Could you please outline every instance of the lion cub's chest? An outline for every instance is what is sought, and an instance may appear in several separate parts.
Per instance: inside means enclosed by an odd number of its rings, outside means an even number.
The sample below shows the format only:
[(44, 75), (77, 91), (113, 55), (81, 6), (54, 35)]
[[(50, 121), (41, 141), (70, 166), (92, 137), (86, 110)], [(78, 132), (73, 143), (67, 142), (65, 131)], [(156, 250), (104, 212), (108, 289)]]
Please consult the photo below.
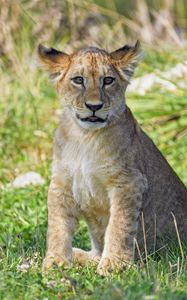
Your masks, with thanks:
[(68, 185), (75, 200), (83, 210), (88, 207), (94, 207), (107, 206), (108, 199), (106, 191), (105, 184), (107, 178), (106, 171), (106, 166), (104, 161), (101, 156), (96, 150), (94, 146), (73, 142), (68, 142), (63, 149), (61, 155), (61, 167), (63, 179)]

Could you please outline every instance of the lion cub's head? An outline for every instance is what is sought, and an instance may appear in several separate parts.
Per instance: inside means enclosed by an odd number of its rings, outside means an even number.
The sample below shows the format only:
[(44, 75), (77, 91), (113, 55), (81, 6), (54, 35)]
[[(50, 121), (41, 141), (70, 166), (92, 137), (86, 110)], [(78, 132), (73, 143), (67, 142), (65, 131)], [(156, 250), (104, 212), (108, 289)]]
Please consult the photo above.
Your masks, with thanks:
[(125, 109), (124, 92), (134, 71), (140, 56), (139, 46), (140, 46), (138, 41), (133, 47), (127, 45), (111, 53), (109, 53), (101, 49), (93, 47), (84, 48), (70, 55), (52, 48), (47, 48), (41, 45), (38, 48), (38, 53), (41, 64), (50, 74), (54, 82), (61, 99), (63, 106), (68, 107), (72, 114), (72, 118), (82, 127), (88, 129), (90, 128), (97, 129), (104, 127), (108, 124), (118, 119), (120, 115)]

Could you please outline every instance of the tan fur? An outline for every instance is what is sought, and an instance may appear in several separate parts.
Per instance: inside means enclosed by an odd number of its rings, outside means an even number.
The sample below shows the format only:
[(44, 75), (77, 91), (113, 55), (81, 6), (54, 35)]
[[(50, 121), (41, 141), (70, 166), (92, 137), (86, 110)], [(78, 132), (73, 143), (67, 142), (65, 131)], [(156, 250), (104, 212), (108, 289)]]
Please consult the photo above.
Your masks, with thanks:
[[(143, 252), (143, 235), (140, 214), (141, 210), (144, 215), (147, 244), (148, 249), (152, 249), (155, 245), (155, 229), (157, 238), (157, 246), (161, 246), (160, 237), (167, 235), (164, 244), (171, 238), (176, 238), (175, 228), (172, 221), (171, 211), (175, 214), (177, 220), (181, 238), (187, 238), (187, 202), (186, 189), (156, 147), (140, 128), (125, 103), (124, 92), (137, 64), (139, 56), (139, 43), (132, 47), (126, 46), (110, 54), (103, 50), (95, 48), (86, 48), (70, 55), (40, 46), (39, 51), (40, 62), (51, 74), (60, 97), (64, 109), (60, 124), (55, 134), (52, 176), (48, 198), (48, 246), (43, 269), (48, 269), (54, 263), (67, 267), (71, 266), (73, 260), (83, 265), (89, 262), (99, 263), (97, 269), (98, 273), (104, 275), (113, 270), (119, 270), (132, 263), (135, 253), (134, 245), (135, 237)], [(72, 249), (72, 239), (75, 228), (81, 215), (86, 220), (90, 234), (92, 250), (88, 252), (78, 249)], [(103, 104), (103, 107), (95, 112), (96, 116), (107, 121), (101, 122), (81, 121), (93, 114), (87, 107), (85, 103), (94, 105)], [(84, 79), (84, 86), (75, 84), (71, 79), (81, 75)], [(111, 85), (103, 85), (103, 79), (106, 75), (116, 79)], [(157, 219), (157, 228), (155, 228), (155, 215)]]

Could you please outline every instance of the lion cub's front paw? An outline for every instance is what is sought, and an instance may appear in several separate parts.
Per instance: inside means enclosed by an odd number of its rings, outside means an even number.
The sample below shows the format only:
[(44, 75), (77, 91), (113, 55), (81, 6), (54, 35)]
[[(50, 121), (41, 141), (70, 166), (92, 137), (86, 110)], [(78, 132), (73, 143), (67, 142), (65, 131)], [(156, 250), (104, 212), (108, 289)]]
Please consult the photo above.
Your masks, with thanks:
[(73, 260), (79, 264), (83, 266), (87, 265), (88, 263), (92, 263), (97, 265), (99, 262), (101, 258), (100, 256), (96, 254), (92, 251), (85, 251), (81, 249), (77, 248), (73, 248)]
[(72, 262), (69, 260), (62, 257), (58, 255), (46, 255), (45, 259), (43, 260), (42, 269), (44, 272), (48, 270), (54, 266), (52, 265), (60, 266), (58, 267), (63, 266), (65, 268), (70, 268), (72, 266)]
[(125, 269), (129, 264), (122, 258), (115, 256), (109, 256), (107, 257), (103, 257), (100, 262), (97, 269), (97, 273), (103, 276), (106, 276), (112, 273), (113, 272), (119, 272)]

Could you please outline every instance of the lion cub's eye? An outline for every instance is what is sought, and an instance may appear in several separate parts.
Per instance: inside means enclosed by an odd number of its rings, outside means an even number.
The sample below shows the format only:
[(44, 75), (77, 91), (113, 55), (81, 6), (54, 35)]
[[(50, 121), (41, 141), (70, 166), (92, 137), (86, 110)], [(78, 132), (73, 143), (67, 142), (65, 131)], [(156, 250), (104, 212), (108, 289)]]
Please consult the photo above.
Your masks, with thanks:
[(109, 77), (104, 77), (103, 82), (104, 85), (109, 85), (113, 83), (115, 79), (116, 78), (111, 77), (107, 76)]
[(72, 80), (75, 84), (82, 85), (84, 82), (84, 78), (80, 76), (76, 76), (76, 77), (71, 78), (71, 82)]

